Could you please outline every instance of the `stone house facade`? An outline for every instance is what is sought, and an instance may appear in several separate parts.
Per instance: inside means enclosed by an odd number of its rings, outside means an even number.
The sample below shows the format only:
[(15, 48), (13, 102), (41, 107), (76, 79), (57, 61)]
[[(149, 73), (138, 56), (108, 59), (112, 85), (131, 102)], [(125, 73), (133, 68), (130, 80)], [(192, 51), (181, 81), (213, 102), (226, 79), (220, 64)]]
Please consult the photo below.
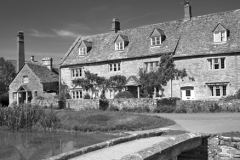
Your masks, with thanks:
[(25, 63), (25, 64), (14, 79), (9, 86), (9, 104), (10, 104), (16, 100), (17, 104), (22, 103), (26, 103), (31, 102), (31, 101), (34, 97), (47, 95), (45, 94), (47, 93), (55, 93), (55, 96), (58, 92), (58, 86), (59, 84), (58, 79), (59, 79), (57, 70), (53, 68), (50, 70), (48, 67), (38, 63)]
[[(97, 35), (78, 37), (64, 57), (60, 65), (60, 83), (67, 85), (71, 94), (74, 99), (81, 99), (85, 93), (80, 86), (73, 86), (72, 80), (80, 77), (84, 77), (84, 71), (89, 71), (105, 77), (109, 77), (113, 75), (123, 75), (128, 78), (132, 76), (138, 78), (138, 73), (140, 68), (144, 68), (148, 71), (156, 69), (162, 54), (171, 54), (178, 69), (186, 69), (188, 76), (182, 80), (173, 80), (169, 82), (161, 94), (165, 97), (178, 97), (184, 100), (211, 99), (217, 99), (234, 93), (240, 88), (239, 83), (240, 70), (239, 66), (240, 54), (240, 10), (229, 11), (194, 17), (191, 14), (191, 7), (187, 1), (184, 7), (184, 19), (161, 23), (149, 25), (131, 29), (120, 30), (120, 23), (117, 19), (113, 19), (112, 24), (111, 32)], [(131, 90), (136, 96), (140, 85), (134, 79), (131, 85), (126, 84), (127, 87), (133, 88)], [(107, 98), (113, 98), (116, 93), (113, 89), (109, 89), (106, 94)], [(101, 92), (97, 91), (96, 97)]]

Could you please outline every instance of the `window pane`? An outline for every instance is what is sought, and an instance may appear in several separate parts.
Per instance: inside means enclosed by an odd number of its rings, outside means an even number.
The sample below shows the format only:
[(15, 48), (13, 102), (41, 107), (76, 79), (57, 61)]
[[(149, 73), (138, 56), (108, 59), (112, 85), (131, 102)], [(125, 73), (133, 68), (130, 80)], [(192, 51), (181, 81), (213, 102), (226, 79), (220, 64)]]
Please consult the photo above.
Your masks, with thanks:
[(191, 96), (191, 90), (186, 90), (186, 96)]
[(120, 71), (120, 63), (118, 63), (118, 71)]
[(112, 64), (109, 64), (109, 70), (112, 71)]
[(214, 93), (213, 86), (210, 86), (211, 96), (214, 96)]
[(219, 64), (214, 64), (214, 69), (219, 69)]
[(221, 94), (220, 95), (220, 90), (219, 86), (216, 86), (216, 91), (215, 89), (216, 93), (216, 96), (220, 96)]
[(80, 92), (80, 98), (82, 98), (82, 91), (78, 91)]
[(221, 58), (221, 69), (224, 69), (225, 67), (225, 58)]
[(114, 71), (118, 70), (117, 69), (117, 67), (115, 63), (114, 65)]
[(156, 44), (159, 45), (160, 45), (160, 37), (156, 37)]
[(226, 86), (222, 86), (223, 90), (223, 96), (226, 96)]

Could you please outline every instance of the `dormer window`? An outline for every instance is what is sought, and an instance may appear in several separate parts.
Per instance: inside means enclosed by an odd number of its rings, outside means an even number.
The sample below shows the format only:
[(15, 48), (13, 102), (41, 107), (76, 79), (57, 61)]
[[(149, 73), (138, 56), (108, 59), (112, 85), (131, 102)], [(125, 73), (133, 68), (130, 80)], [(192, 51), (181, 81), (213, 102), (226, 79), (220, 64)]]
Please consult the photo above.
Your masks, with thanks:
[(214, 42), (217, 43), (226, 42), (227, 40), (227, 31), (222, 31), (220, 32), (214, 32)]
[(87, 53), (91, 50), (92, 46), (92, 42), (91, 42), (84, 40), (82, 41), (81, 42), (79, 46), (79, 53), (78, 54), (82, 56), (83, 55), (87, 55)]
[(124, 42), (117, 42), (119, 43), (115, 43), (115, 50), (124, 50)]
[(116, 38), (114, 42), (115, 44), (115, 50), (118, 51), (124, 50), (126, 46), (127, 46), (129, 41), (128, 42), (128, 37), (123, 35), (119, 34)]
[(87, 48), (85, 47), (81, 48), (79, 48), (79, 55), (86, 55), (87, 53)]
[(161, 44), (161, 37), (151, 37), (151, 46), (156, 46)]
[(156, 28), (155, 28), (150, 35), (150, 42), (151, 46), (154, 46), (152, 47), (156, 46), (160, 46), (162, 43), (165, 37), (165, 35), (163, 31), (163, 30)]
[(225, 43), (227, 42), (227, 38), (228, 34), (227, 33), (227, 29), (225, 28), (220, 24), (216, 25), (218, 26), (213, 30), (213, 39), (214, 43)]

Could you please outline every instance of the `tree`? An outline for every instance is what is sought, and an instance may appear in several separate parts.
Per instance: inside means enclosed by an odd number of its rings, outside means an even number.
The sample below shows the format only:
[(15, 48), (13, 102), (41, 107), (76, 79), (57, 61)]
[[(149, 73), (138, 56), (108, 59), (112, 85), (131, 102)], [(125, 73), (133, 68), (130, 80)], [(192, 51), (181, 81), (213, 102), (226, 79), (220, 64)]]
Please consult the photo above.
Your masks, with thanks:
[(0, 60), (0, 95), (4, 94), (5, 92), (5, 95), (8, 91), (9, 85), (11, 83), (15, 76), (16, 75), (15, 68), (12, 63), (8, 62), (10, 61), (5, 61), (3, 57), (1, 57)]
[(126, 81), (126, 77), (121, 75), (114, 75), (116, 76), (112, 76), (109, 78), (110, 86), (114, 88), (117, 88), (119, 92), (124, 88)]
[(141, 69), (139, 70), (140, 82), (142, 85), (141, 89), (141, 93), (143, 97), (150, 97), (154, 91), (154, 87), (155, 88), (159, 90), (164, 90), (162, 86), (166, 86), (168, 81), (170, 80), (177, 79), (181, 78), (181, 79), (187, 76), (186, 70), (185, 69), (181, 70), (175, 68), (175, 66), (172, 55), (164, 54), (166, 55), (162, 55), (160, 61), (158, 69), (155, 71), (154, 71), (147, 73), (147, 71), (143, 69)]

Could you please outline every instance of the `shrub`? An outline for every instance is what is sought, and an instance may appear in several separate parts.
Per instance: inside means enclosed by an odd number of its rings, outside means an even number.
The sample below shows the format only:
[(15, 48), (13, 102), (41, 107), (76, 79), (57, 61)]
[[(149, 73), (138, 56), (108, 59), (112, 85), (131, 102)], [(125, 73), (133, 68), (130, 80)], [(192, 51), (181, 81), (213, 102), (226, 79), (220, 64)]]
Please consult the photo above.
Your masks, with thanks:
[(99, 109), (103, 111), (107, 110), (109, 106), (109, 101), (105, 99), (99, 99)]
[(149, 106), (147, 106), (143, 105), (145, 106), (132, 108), (127, 107), (123, 107), (122, 110), (123, 111), (128, 112), (132, 112), (143, 113), (150, 112), (150, 110)]
[(165, 98), (158, 100), (157, 101), (157, 105), (155, 109), (154, 108), (154, 112), (159, 113), (173, 113), (176, 109), (176, 104), (177, 100), (180, 100), (180, 98), (175, 97), (171, 97), (169, 98)]
[(131, 92), (127, 91), (122, 91), (124, 92), (120, 92), (113, 98), (117, 98), (115, 99), (120, 98), (135, 98), (132, 94)]
[(87, 93), (86, 93), (83, 98), (86, 99), (90, 99), (91, 98), (89, 94)]
[(44, 97), (39, 95), (39, 96), (36, 97), (37, 100), (44, 100)]
[(119, 108), (118, 107), (114, 105), (110, 105), (108, 109), (110, 111), (119, 111)]
[(1, 95), (0, 96), (0, 103), (2, 106), (3, 107), (7, 107), (9, 104), (9, 95), (7, 94), (3, 94)]

